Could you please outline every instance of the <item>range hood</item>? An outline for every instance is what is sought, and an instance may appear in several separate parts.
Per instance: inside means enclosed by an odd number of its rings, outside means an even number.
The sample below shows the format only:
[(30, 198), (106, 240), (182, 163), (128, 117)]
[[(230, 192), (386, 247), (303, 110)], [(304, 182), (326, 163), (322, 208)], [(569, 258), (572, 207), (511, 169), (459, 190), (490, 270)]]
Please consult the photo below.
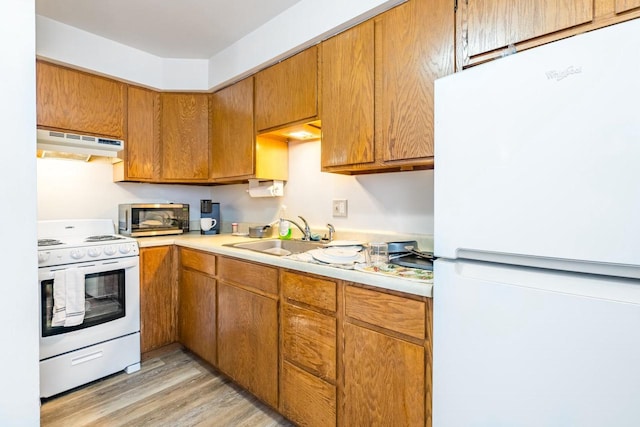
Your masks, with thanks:
[(112, 157), (116, 157), (118, 152), (124, 149), (124, 141), (112, 138), (86, 135), (75, 133), (68, 133), (57, 131), (37, 129), (37, 149), (42, 152), (42, 157), (49, 157), (81, 159), (87, 161), (93, 156)]

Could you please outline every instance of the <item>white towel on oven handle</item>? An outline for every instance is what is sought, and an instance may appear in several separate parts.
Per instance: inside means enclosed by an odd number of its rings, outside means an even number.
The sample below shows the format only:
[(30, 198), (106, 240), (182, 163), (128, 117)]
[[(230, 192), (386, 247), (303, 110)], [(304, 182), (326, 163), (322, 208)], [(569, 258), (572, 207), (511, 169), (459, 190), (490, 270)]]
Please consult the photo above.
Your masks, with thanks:
[(56, 271), (54, 277), (53, 292), (54, 302), (52, 322), (52, 326), (63, 326), (67, 327), (79, 325), (84, 321), (85, 311), (85, 276), (78, 268), (69, 268), (68, 269)]

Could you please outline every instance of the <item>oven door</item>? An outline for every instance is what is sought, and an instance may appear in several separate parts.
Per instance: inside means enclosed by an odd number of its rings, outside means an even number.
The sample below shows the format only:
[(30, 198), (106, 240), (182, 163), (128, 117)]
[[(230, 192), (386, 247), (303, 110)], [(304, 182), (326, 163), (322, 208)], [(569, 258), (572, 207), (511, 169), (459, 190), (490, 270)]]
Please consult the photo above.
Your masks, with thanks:
[[(38, 281), (40, 304), (40, 360), (48, 358), (91, 345), (140, 331), (139, 306), (140, 302), (139, 289), (139, 256), (120, 259), (90, 262), (43, 268), (39, 268)], [(85, 278), (85, 315), (83, 323), (69, 327), (59, 326), (51, 327), (53, 307), (53, 284), (56, 271), (72, 268), (79, 268)]]

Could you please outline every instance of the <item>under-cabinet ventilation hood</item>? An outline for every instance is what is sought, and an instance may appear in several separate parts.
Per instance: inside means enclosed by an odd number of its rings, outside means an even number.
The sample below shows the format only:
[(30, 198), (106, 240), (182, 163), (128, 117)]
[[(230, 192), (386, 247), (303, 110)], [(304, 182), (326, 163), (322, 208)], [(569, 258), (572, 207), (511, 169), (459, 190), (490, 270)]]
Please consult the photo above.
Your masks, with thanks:
[(85, 135), (74, 133), (68, 133), (57, 131), (37, 129), (37, 149), (42, 152), (41, 157), (74, 158), (87, 161), (93, 156), (112, 157), (116, 157), (118, 152), (124, 148), (124, 141), (112, 138)]

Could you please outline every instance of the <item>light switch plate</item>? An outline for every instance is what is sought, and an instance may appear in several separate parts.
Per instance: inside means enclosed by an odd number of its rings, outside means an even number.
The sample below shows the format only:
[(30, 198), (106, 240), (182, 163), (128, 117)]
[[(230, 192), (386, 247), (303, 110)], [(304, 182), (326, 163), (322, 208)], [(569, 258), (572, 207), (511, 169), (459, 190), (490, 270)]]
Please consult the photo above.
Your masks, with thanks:
[(347, 217), (348, 209), (347, 199), (337, 199), (332, 201), (332, 209), (333, 217)]

